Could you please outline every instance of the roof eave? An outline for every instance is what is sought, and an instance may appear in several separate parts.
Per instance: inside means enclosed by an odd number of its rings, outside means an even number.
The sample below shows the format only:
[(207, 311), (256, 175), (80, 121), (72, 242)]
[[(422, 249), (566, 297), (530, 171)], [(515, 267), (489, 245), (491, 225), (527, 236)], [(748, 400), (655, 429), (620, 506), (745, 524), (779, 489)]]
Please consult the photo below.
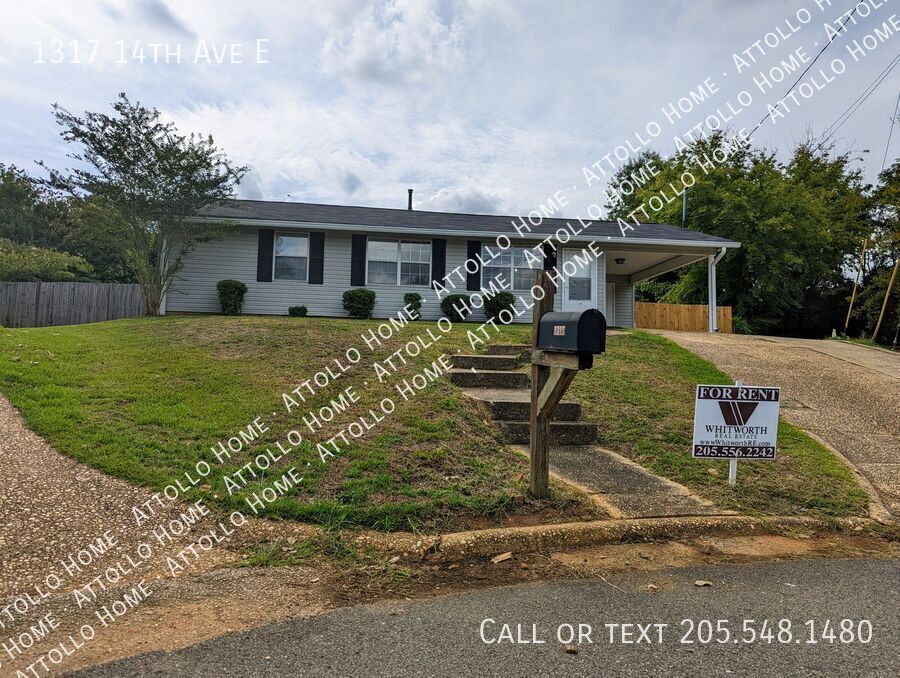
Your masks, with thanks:
[[(498, 231), (453, 229), (428, 229), (427, 234), (423, 234), (423, 229), (398, 226), (376, 226), (360, 224), (344, 224), (325, 222), (259, 219), (247, 219), (220, 217), (209, 217), (197, 216), (187, 220), (201, 222), (210, 221), (237, 225), (279, 228), (297, 228), (407, 234), (422, 236), (427, 235), (437, 235), (451, 237), (468, 237), (473, 236), (481, 238), (518, 237), (514, 234)], [(592, 237), (580, 234), (576, 235), (572, 234), (569, 240), (580, 242), (607, 242), (613, 244), (625, 244), (638, 242), (647, 244), (680, 246), (718, 250), (722, 248), (739, 248), (742, 244), (736, 241), (722, 240), (715, 241), (662, 239), (656, 238), (643, 238), (639, 236), (605, 237)], [(540, 240), (547, 237), (547, 234), (534, 234), (534, 239)], [(520, 236), (524, 239), (531, 239), (526, 236)]]

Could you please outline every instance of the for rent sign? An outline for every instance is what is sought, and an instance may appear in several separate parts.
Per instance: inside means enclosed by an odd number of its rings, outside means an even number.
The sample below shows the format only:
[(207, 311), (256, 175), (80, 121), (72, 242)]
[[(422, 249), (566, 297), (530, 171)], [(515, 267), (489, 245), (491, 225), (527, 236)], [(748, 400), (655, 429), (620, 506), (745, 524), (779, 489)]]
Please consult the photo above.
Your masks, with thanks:
[(698, 385), (696, 395), (692, 457), (699, 458), (756, 459), (775, 459), (780, 398), (780, 387)]

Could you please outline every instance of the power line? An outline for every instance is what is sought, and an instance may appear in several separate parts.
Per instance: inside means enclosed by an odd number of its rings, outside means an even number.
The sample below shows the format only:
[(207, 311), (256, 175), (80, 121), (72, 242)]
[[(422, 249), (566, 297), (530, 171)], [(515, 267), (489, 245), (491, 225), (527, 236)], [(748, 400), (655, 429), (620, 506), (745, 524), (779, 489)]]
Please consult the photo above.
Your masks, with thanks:
[[(800, 75), (777, 102), (774, 107), (775, 109), (788, 95), (832, 43), (835, 39), (831, 38), (823, 47)], [(845, 26), (850, 20), (857, 10), (860, 5), (864, 4), (863, 0), (859, 0), (842, 23), (835, 36), (841, 35)], [(748, 136), (751, 138), (758, 128), (771, 116), (768, 112), (755, 126)]]
[(898, 95), (893, 116), (892, 115), (890, 127), (881, 169), (883, 170), (888, 156), (893, 128), (897, 123), (897, 115), (898, 107), (900, 107), (900, 91), (898, 91)]
[(865, 102), (887, 77), (890, 73), (900, 62), (900, 55), (897, 55), (856, 98), (832, 124), (828, 126), (816, 140), (817, 143), (822, 143), (835, 134), (840, 128)]

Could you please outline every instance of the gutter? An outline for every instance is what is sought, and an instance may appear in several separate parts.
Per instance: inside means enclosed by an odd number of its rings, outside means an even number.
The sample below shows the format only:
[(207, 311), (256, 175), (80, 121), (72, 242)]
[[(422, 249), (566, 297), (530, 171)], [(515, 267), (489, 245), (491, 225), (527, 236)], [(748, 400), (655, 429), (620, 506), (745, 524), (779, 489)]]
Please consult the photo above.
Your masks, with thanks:
[[(397, 233), (415, 235), (419, 237), (436, 235), (449, 237), (476, 238), (519, 237), (516, 232), (451, 230), (443, 229), (430, 229), (425, 232), (421, 229), (395, 226), (384, 227), (365, 225), (254, 219), (236, 219), (205, 217), (195, 217), (187, 221), (226, 223), (234, 225), (279, 228), (293, 228), (385, 233)], [(645, 244), (702, 248), (707, 250), (711, 248), (721, 248), (723, 252), (727, 248), (739, 248), (741, 244), (735, 241), (714, 241), (678, 240), (630, 237), (602, 237), (598, 238), (570, 233), (569, 242), (590, 242), (624, 244)], [(530, 233), (520, 237), (527, 240), (541, 240), (548, 237), (552, 237), (552, 233)]]

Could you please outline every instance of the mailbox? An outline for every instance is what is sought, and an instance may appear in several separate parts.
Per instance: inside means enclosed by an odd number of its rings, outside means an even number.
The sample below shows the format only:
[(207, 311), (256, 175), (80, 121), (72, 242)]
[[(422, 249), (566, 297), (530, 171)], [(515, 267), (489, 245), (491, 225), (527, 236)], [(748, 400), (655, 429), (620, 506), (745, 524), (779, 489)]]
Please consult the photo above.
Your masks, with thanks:
[(552, 352), (575, 353), (585, 355), (599, 354), (605, 352), (606, 322), (604, 315), (596, 309), (590, 309), (582, 312), (548, 312), (540, 316), (537, 346), (540, 350)]

